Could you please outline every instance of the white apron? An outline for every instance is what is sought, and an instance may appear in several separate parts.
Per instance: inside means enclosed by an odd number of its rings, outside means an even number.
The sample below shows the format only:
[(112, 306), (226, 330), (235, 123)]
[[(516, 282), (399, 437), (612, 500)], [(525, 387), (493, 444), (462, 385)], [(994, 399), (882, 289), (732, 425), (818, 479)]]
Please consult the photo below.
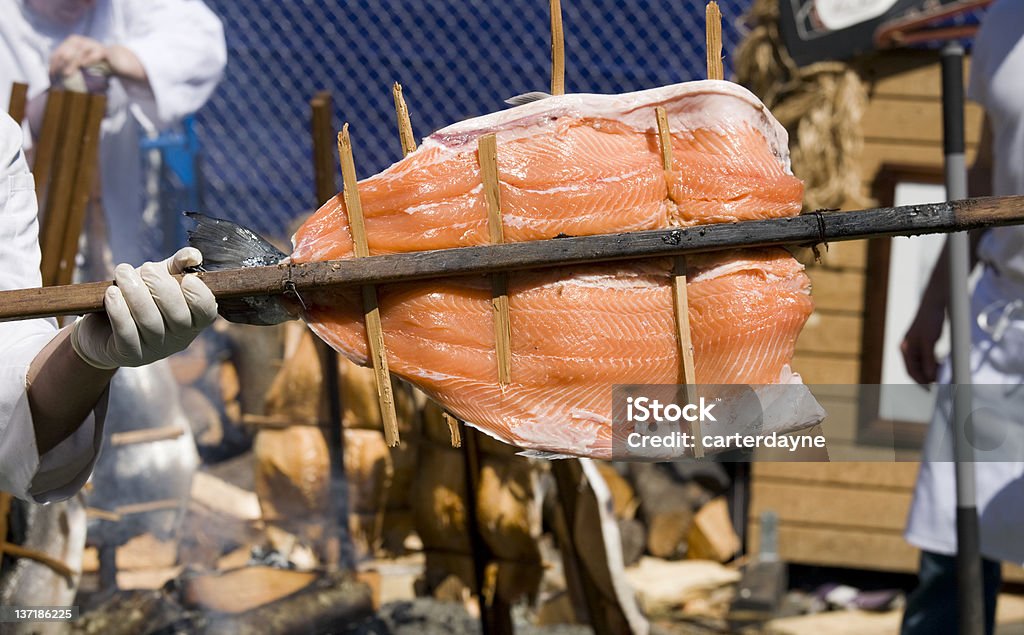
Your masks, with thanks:
[[(972, 411), (978, 412), (973, 437), (979, 461), (973, 464), (976, 471), (977, 504), (980, 521), (981, 554), (991, 559), (1024, 564), (1024, 445), (1021, 441), (1024, 436), (1024, 282), (1019, 282), (986, 266), (972, 294), (972, 340), (971, 361), (973, 382), (980, 387), (973, 391)], [(910, 543), (927, 551), (950, 555), (956, 552), (955, 508), (956, 496), (953, 456), (948, 431), (949, 406), (948, 402), (938, 404), (929, 429), (905, 537)], [(940, 382), (949, 383), (951, 374), (948, 359), (940, 371)]]

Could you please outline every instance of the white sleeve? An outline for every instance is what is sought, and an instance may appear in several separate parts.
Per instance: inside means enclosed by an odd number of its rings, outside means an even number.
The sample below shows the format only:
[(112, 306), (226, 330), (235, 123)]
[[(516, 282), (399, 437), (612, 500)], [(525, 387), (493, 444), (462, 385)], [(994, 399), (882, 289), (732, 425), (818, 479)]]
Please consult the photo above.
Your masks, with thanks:
[[(37, 320), (0, 323), (0, 489), (25, 499), (45, 502), (69, 497), (84, 485), (95, 461), (102, 436), (103, 417), (91, 413), (73, 434), (41, 457), (38, 453), (26, 386), (27, 371), (35, 356), (54, 336), (57, 327), (54, 320)], [(0, 116), (0, 290), (40, 286), (37, 212), (33, 180), (21, 150), (21, 128), (5, 113)]]
[(200, 0), (127, 0), (124, 7), (124, 17), (128, 34), (122, 44), (138, 57), (146, 71), (149, 84), (149, 91), (132, 90), (129, 82), (124, 83), (131, 98), (143, 107), (147, 115), (160, 125), (173, 123), (198, 110), (207, 100), (222, 77), (227, 60), (226, 44), (221, 20)]

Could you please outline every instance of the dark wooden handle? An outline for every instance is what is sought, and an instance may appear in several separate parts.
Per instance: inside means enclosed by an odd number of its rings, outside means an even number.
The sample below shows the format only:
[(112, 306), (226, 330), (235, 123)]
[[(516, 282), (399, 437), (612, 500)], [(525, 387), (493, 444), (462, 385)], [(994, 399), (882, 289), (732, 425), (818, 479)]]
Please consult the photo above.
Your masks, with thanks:
[[(412, 280), (642, 258), (675, 256), (732, 249), (779, 245), (800, 245), (888, 236), (954, 232), (1003, 225), (1024, 223), (1024, 196), (979, 198), (943, 203), (841, 212), (818, 212), (787, 218), (535, 241), (376, 256), (331, 261), (224, 270), (199, 274), (219, 299), (297, 293), (326, 287), (392, 283)], [(0, 292), (0, 321), (90, 313), (103, 310), (102, 295), (111, 282), (101, 282)]]

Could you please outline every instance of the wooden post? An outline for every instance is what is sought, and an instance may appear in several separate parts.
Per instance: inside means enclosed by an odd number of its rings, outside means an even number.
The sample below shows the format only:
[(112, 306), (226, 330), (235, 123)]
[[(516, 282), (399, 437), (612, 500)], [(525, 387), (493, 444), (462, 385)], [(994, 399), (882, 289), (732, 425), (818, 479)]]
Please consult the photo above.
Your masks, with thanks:
[(59, 152), (54, 159), (52, 181), (47, 188), (40, 236), (42, 285), (56, 285), (63, 254), (65, 235), (70, 213), (70, 204), (75, 178), (74, 168), (78, 163), (81, 147), (79, 143), (85, 126), (88, 106), (88, 95), (83, 93), (66, 93), (63, 99), (67, 102), (64, 117), (54, 123), (56, 129), (51, 132), (57, 137), (56, 148)]
[[(345, 494), (343, 411), (339, 385), (339, 357), (337, 351), (317, 338), (317, 350), (323, 369), (323, 389), (327, 404), (327, 417), (325, 435), (327, 442), (330, 467), (328, 514), (328, 534), (324, 545), (326, 566), (330, 570), (337, 570), (342, 563), (342, 537), (348, 524), (348, 509)], [(311, 128), (315, 183), (316, 204), (321, 206), (336, 195), (334, 145), (331, 141), (334, 129), (332, 124), (333, 102), (330, 92), (321, 91), (311, 101)]]
[[(500, 191), (498, 177), (496, 155), (496, 135), (490, 134), (480, 138), (478, 142), (478, 154), (484, 193), (488, 209), (488, 223), (490, 242), (494, 244), (504, 244), (503, 225), (500, 206)], [(494, 312), (494, 329), (495, 335), (499, 385), (504, 387), (511, 383), (511, 360), (510, 325), (508, 293), (508, 272), (500, 272), (492, 275), (492, 305)]]
[(106, 111), (106, 97), (102, 95), (88, 95), (86, 99), (86, 112), (84, 125), (79, 139), (68, 139), (68, 143), (80, 143), (76, 162), (71, 166), (74, 173), (67, 212), (55, 284), (63, 285), (72, 283), (75, 267), (75, 258), (78, 252), (79, 242), (85, 222), (87, 208), (93, 191), (99, 159), (100, 128)]
[[(392, 387), (380, 317), (376, 285), (364, 285), (362, 289), (363, 300), (369, 352), (374, 368), (386, 442), (391, 448), (400, 442)], [(343, 191), (353, 243), (355, 257), (370, 256), (358, 188), (350, 137), (347, 122), (338, 136), (338, 144), (343, 182)]]
[(724, 80), (724, 71), (722, 57), (722, 46), (721, 13), (717, 3), (713, 0), (706, 5), (706, 45), (707, 71), (708, 79), (719, 80)]
[(8, 113), (17, 123), (21, 124), (26, 114), (28, 84), (16, 82), (12, 84), (9, 102)]
[(47, 94), (42, 122), (37, 141), (33, 162), (32, 172), (35, 178), (36, 195), (41, 211), (45, 209), (45, 201), (49, 186), (49, 180), (54, 154), (58, 145), (58, 139), (61, 128), (61, 122), (64, 121), (67, 93), (62, 90), (50, 90)]
[[(687, 262), (685, 256), (676, 256), (674, 260), (673, 293), (673, 302), (680, 354), (680, 381), (684, 403), (692, 403), (696, 397), (692, 388), (696, 383), (694, 370), (693, 351), (688, 313), (687, 278)], [(674, 166), (670, 132), (666, 110), (660, 106), (655, 109), (661, 158), (669, 197), (672, 198), (672, 187)], [(694, 457), (699, 458), (705, 456), (701, 439), (702, 435), (699, 421), (693, 421), (690, 425), (693, 442)]]
[(551, 82), (550, 91), (552, 95), (562, 95), (565, 91), (564, 76), (565, 72), (564, 59), (564, 39), (561, 6), (560, 0), (550, 0), (551, 57), (552, 61)]

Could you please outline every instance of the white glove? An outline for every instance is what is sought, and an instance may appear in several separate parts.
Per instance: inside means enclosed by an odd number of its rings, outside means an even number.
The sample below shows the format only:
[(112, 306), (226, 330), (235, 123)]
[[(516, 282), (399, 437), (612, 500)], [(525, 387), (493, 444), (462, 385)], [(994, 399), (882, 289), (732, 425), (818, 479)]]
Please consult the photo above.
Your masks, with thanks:
[(180, 284), (172, 276), (202, 262), (202, 254), (195, 248), (183, 248), (167, 260), (159, 263), (148, 262), (136, 269), (127, 264), (119, 264), (113, 273), (116, 285), (107, 289), (104, 299), (106, 314), (98, 313), (86, 315), (74, 323), (70, 340), (76, 353), (89, 365), (102, 369), (143, 366), (185, 349), (202, 330), (213, 322), (217, 315), (216, 299), (204, 282), (192, 273), (183, 277)]

